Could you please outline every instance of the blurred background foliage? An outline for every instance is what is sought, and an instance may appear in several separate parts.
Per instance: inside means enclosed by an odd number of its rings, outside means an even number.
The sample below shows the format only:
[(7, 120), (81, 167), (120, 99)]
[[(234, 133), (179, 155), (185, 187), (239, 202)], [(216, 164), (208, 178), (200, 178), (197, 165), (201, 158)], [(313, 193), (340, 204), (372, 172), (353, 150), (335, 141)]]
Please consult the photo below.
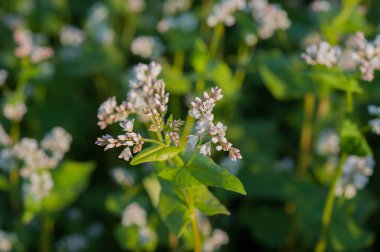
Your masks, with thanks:
[[(246, 32), (256, 32), (255, 22), (240, 13), (236, 14), (236, 25), (226, 28), (220, 42), (221, 49), (213, 63), (208, 62), (207, 55), (214, 30), (205, 26), (205, 18), (212, 8), (213, 0), (193, 1), (190, 10), (196, 17), (196, 28), (188, 33), (177, 29), (163, 33), (157, 31), (156, 24), (168, 14), (163, 11), (163, 1), (147, 1), (142, 13), (128, 12), (125, 0), (14, 0), (10, 1), (2, 0), (0, 4), (0, 68), (8, 70), (7, 86), (14, 88), (24, 68), (13, 52), (15, 48), (11, 27), (18, 22), (36, 34), (41, 34), (41, 41), (55, 49), (55, 56), (50, 60), (30, 68), (32, 77), (26, 89), (28, 111), (21, 125), (22, 136), (31, 136), (39, 139), (54, 126), (60, 125), (74, 137), (67, 159), (79, 161), (93, 161), (96, 165), (87, 187), (72, 204), (54, 214), (55, 224), (51, 239), (55, 245), (69, 234), (78, 234), (87, 239), (83, 251), (136, 251), (135, 231), (123, 229), (120, 223), (123, 210), (131, 202), (137, 202), (149, 212), (149, 226), (159, 235), (142, 249), (168, 251), (169, 239), (167, 231), (156, 212), (149, 196), (149, 167), (131, 167), (117, 156), (115, 151), (104, 152), (93, 143), (103, 133), (96, 125), (97, 108), (107, 97), (116, 96), (119, 101), (125, 98), (128, 90), (128, 77), (134, 64), (151, 61), (131, 54), (131, 41), (138, 35), (156, 36), (163, 45), (163, 53), (156, 58), (163, 66), (163, 78), (171, 95), (172, 113), (177, 117), (186, 117), (187, 100), (204, 91), (195, 89), (196, 82), (202, 79), (204, 87), (220, 86), (225, 94), (224, 104), (217, 108), (216, 117), (229, 124), (229, 136), (240, 149), (244, 159), (233, 166), (220, 156), (215, 157), (224, 167), (234, 170), (245, 186), (248, 196), (242, 196), (217, 189), (213, 191), (232, 215), (211, 217), (212, 226), (223, 229), (229, 234), (230, 242), (221, 251), (310, 251), (319, 238), (322, 212), (332, 174), (325, 168), (326, 158), (314, 154), (308, 172), (302, 176), (297, 173), (300, 133), (304, 117), (305, 94), (312, 93), (322, 97), (326, 90), (338, 89), (329, 93), (330, 108), (322, 123), (313, 125), (313, 148), (320, 131), (327, 128), (338, 128), (344, 117), (345, 103), (344, 95), (336, 85), (342, 84), (341, 76), (333, 72), (317, 77), (306, 74), (308, 69), (299, 56), (305, 45), (305, 38), (318, 33), (332, 43), (336, 43), (349, 34), (362, 30), (370, 38), (379, 32), (380, 4), (376, 1), (333, 1), (334, 7), (330, 11), (316, 14), (309, 10), (310, 1), (286, 0), (277, 2), (287, 11), (292, 24), (289, 29), (266, 40), (259, 40), (252, 55), (247, 62), (240, 63), (237, 54)], [(376, 168), (368, 186), (353, 199), (339, 201), (334, 211), (331, 229), (331, 251), (377, 251), (380, 247), (380, 214), (377, 200), (380, 195), (379, 172)], [(365, 126), (369, 118), (366, 109), (369, 104), (380, 104), (380, 79), (378, 74), (372, 83), (360, 84), (361, 93), (355, 97), (355, 120)], [(42, 223), (38, 216), (18, 233), (22, 242), (18, 249), (26, 251), (38, 251), (38, 241), (35, 237)], [(83, 29), (86, 35), (84, 42), (78, 46), (64, 46), (60, 37), (63, 25), (70, 25)], [(7, 192), (0, 191), (0, 229), (11, 231), (13, 223)], [(134, 186), (120, 186), (110, 177), (112, 167), (121, 167), (135, 175)], [(367, 131), (365, 135), (372, 149), (376, 163), (380, 163), (380, 138)], [(240, 86), (235, 83), (234, 73), (241, 68), (247, 74)], [(185, 235), (180, 247), (185, 250), (190, 248)], [(94, 14), (96, 8), (105, 8), (105, 13)], [(10, 127), (1, 114), (0, 119), (5, 128)], [(6, 101), (6, 91), (2, 89), (2, 103)], [(72, 173), (67, 175), (68, 181), (78, 175)], [(325, 78), (322, 86), (317, 78)]]

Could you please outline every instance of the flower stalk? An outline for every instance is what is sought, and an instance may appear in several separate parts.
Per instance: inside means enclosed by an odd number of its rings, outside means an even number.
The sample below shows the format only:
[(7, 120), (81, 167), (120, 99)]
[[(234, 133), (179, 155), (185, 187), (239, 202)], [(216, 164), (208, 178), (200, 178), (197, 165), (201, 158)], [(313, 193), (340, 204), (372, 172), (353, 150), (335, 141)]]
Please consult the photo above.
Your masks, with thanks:
[(347, 154), (343, 153), (341, 157), (340, 163), (338, 167), (337, 173), (335, 175), (329, 190), (325, 204), (322, 217), (322, 231), (321, 236), (315, 248), (315, 252), (324, 252), (326, 249), (328, 244), (329, 236), (329, 231), (332, 218), (333, 209), (334, 207), (335, 195), (335, 191), (339, 180), (343, 172), (343, 167), (345, 162), (347, 158)]

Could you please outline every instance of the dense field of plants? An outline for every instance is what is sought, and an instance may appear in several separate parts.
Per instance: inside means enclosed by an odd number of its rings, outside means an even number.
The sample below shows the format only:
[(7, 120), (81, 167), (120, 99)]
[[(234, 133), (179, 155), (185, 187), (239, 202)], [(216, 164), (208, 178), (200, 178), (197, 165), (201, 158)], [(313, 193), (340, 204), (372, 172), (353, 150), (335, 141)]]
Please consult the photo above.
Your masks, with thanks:
[(161, 0), (3, 0), (0, 6), (0, 252), (21, 251), (205, 251), (378, 251), (380, 230), (379, 198), (380, 194), (380, 175), (377, 168), (380, 151), (380, 45), (380, 2), (373, 0)]

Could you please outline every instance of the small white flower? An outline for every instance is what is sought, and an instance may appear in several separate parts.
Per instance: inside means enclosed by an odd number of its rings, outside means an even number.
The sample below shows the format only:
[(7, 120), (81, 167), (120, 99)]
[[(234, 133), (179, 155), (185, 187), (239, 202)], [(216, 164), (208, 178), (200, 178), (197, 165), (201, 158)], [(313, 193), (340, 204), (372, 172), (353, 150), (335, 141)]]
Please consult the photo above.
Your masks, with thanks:
[(145, 8), (145, 4), (144, 0), (125, 0), (125, 6), (127, 11), (133, 13), (138, 13), (142, 12)]
[(373, 171), (373, 168), (375, 164), (374, 160), (372, 156), (365, 157), (353, 156), (353, 155), (348, 157), (343, 167), (343, 173), (338, 182), (335, 193), (338, 197), (342, 195), (347, 198), (353, 198), (356, 194), (358, 189), (363, 189), (368, 182), (368, 177), (372, 175)]
[(73, 26), (67, 25), (66, 25), (62, 27), (60, 33), (60, 40), (63, 46), (78, 46), (81, 44), (82, 44), (86, 37), (84, 31), (83, 31), (80, 29)]
[(200, 149), (200, 153), (205, 156), (210, 156), (211, 154), (211, 142), (208, 142), (206, 143), (202, 145), (201, 145)]
[(4, 146), (9, 145), (12, 143), (12, 139), (11, 138), (6, 132), (1, 124), (0, 125), (0, 146)]
[(314, 44), (310, 46), (306, 49), (306, 52), (301, 54), (301, 57), (305, 60), (307, 64), (312, 65), (323, 65), (329, 67), (329, 68), (334, 66), (338, 63), (339, 57), (341, 54), (341, 49), (338, 47), (331, 47), (329, 43), (324, 41), (323, 41), (318, 44)]
[(195, 146), (197, 146), (199, 139), (200, 138), (196, 135), (190, 135), (189, 134), (187, 143), (193, 148), (195, 148)]
[(120, 125), (124, 130), (128, 132), (132, 132), (133, 131), (134, 123), (134, 119), (131, 120), (127, 119), (125, 121), (120, 123)]
[(372, 130), (375, 134), (380, 135), (380, 118), (375, 119), (371, 120), (370, 119), (369, 124)]
[(131, 52), (135, 55), (139, 56), (145, 59), (149, 59), (149, 58), (153, 59), (159, 57), (162, 53), (164, 49), (162, 44), (161, 43), (157, 38), (150, 36), (139, 36), (134, 39), (131, 44)]
[(258, 34), (260, 38), (265, 39), (272, 37), (276, 30), (286, 30), (290, 27), (291, 23), (289, 19), (286, 11), (282, 10), (280, 6), (273, 4), (269, 4), (267, 0), (251, 0), (250, 4), (252, 11), (252, 15), (255, 20), (258, 24)]
[(21, 120), (26, 112), (27, 112), (27, 108), (25, 104), (22, 102), (17, 102), (19, 103), (6, 104), (3, 109), (3, 113), (6, 118), (13, 121), (21, 121)]
[(337, 133), (335, 131), (331, 130), (328, 130), (321, 132), (319, 136), (318, 135), (317, 146), (317, 150), (318, 154), (323, 155), (334, 155), (338, 154), (340, 149), (339, 144), (339, 137)]
[(3, 252), (8, 252), (12, 250), (15, 240), (16, 239), (14, 234), (10, 234), (5, 232), (1, 230), (0, 231), (0, 251)]
[(71, 143), (72, 139), (71, 135), (62, 128), (60, 127), (54, 127), (49, 133), (45, 135), (41, 142), (41, 147), (53, 154), (52, 155), (58, 159), (62, 159), (64, 155), (70, 148)]
[(331, 8), (331, 2), (326, 0), (314, 0), (310, 5), (310, 9), (315, 12), (325, 12), (330, 10)]
[(368, 108), (368, 113), (371, 115), (380, 117), (380, 107), (378, 107), (374, 105), (369, 105)]
[(189, 0), (165, 0), (163, 8), (165, 14), (168, 15), (174, 15), (178, 13), (183, 12), (189, 9), (191, 5), (191, 1)]
[(225, 245), (229, 243), (229, 237), (227, 233), (220, 229), (215, 229), (212, 234), (211, 237), (206, 240), (203, 247), (203, 251), (208, 252), (212, 252), (220, 249), (222, 245)]
[(129, 205), (125, 208), (125, 209), (122, 216), (122, 224), (127, 227), (128, 226), (134, 225), (139, 226), (146, 226), (147, 222), (147, 214), (145, 210), (137, 203), (133, 203)]
[(129, 186), (127, 187), (133, 186), (135, 182), (135, 178), (134, 174), (129, 171), (119, 167), (118, 167), (111, 169), (111, 175), (115, 181), (119, 184), (123, 186)]
[(49, 172), (43, 172), (41, 173), (35, 173), (31, 174), (30, 178), (30, 182), (25, 187), (25, 192), (32, 195), (32, 197), (36, 199), (35, 200), (39, 201), (47, 195), (48, 195), (54, 185), (54, 183), (51, 176)]
[(243, 10), (246, 8), (246, 0), (221, 0), (220, 2), (215, 5), (214, 6), (211, 14), (208, 16), (207, 21), (207, 25), (210, 27), (215, 27), (218, 23), (223, 23), (227, 26), (233, 26), (235, 23), (235, 18), (233, 15), (236, 11)]

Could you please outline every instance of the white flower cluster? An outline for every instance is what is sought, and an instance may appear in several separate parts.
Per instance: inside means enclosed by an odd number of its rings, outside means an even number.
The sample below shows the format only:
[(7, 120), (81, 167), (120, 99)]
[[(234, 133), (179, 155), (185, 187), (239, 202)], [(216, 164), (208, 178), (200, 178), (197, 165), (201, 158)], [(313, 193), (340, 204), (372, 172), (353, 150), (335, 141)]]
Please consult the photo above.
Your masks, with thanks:
[(373, 171), (373, 168), (375, 164), (374, 160), (372, 156), (365, 157), (353, 156), (353, 155), (348, 157), (343, 167), (343, 173), (338, 182), (335, 193), (338, 196), (343, 196), (347, 198), (352, 198), (356, 195), (358, 190), (364, 188), (368, 181), (368, 177), (372, 175)]
[(105, 5), (98, 2), (93, 5), (90, 9), (89, 14), (86, 21), (86, 29), (91, 37), (97, 42), (102, 45), (111, 45), (114, 40), (115, 34), (111, 27), (109, 26), (108, 21), (109, 15), (109, 11)]
[(170, 30), (177, 29), (178, 29), (183, 32), (186, 33), (193, 31), (197, 28), (198, 24), (198, 20), (197, 19), (192, 13), (188, 12), (187, 12), (175, 17), (171, 16), (163, 19), (157, 24), (157, 29), (160, 33), (164, 33)]
[(148, 243), (155, 239), (157, 239), (157, 237), (156, 233), (147, 226), (147, 214), (146, 210), (139, 205), (140, 204), (134, 202), (128, 205), (123, 212), (122, 217), (122, 224), (124, 227), (137, 226), (138, 230), (138, 235), (139, 243), (143, 245)]
[[(126, 119), (129, 114), (136, 114), (140, 116), (143, 121), (150, 122), (149, 130), (155, 132), (163, 132), (167, 141), (172, 141), (177, 147), (180, 141), (179, 128), (185, 123), (180, 120), (174, 120), (170, 115), (165, 125), (164, 118), (167, 111), (167, 106), (169, 99), (169, 94), (165, 90), (165, 82), (157, 77), (163, 68), (158, 64), (153, 62), (148, 65), (142, 64), (138, 64), (134, 69), (133, 77), (129, 81), (130, 90), (128, 93), (127, 100), (122, 103), (123, 109), (119, 110), (116, 104), (115, 98), (111, 98), (101, 105), (98, 111), (99, 126), (103, 129), (108, 125), (121, 121), (120, 125), (123, 127), (126, 133), (115, 138), (109, 135), (105, 135), (97, 139), (96, 144), (101, 146), (105, 146), (105, 150), (116, 147), (123, 146), (127, 146), (119, 156), (128, 161), (133, 157), (130, 148), (134, 146), (133, 153), (139, 152), (144, 144), (143, 138), (138, 134), (133, 132), (133, 120)], [(215, 144), (218, 151), (224, 150), (229, 152), (230, 158), (234, 161), (242, 158), (239, 149), (232, 147), (232, 143), (228, 142), (225, 136), (227, 127), (219, 121), (215, 126), (213, 122), (214, 116), (212, 112), (215, 102), (222, 98), (221, 89), (217, 88), (211, 88), (211, 94), (204, 92), (204, 102), (201, 98), (196, 98), (189, 113), (193, 117), (197, 119), (196, 134), (187, 136), (189, 144), (195, 147), (199, 140), (203, 140), (210, 137), (210, 141), (200, 146), (200, 153), (204, 155), (211, 155), (211, 144)]]
[(144, 107), (145, 108), (157, 109), (156, 99), (154, 95), (157, 84), (162, 81), (157, 78), (161, 72), (162, 68), (163, 67), (155, 62), (151, 62), (149, 65), (143, 64), (139, 64), (133, 69), (134, 73), (132, 78), (129, 83), (130, 90), (128, 93), (127, 101), (136, 112), (143, 114)]
[(291, 23), (288, 17), (287, 12), (282, 9), (279, 5), (271, 4), (266, 0), (251, 0), (251, 3), (250, 3), (252, 11), (252, 15), (255, 20), (258, 24), (258, 34), (260, 38), (265, 39), (272, 37), (276, 30), (286, 30), (290, 27)]
[[(142, 148), (144, 142), (140, 134), (133, 132), (133, 127), (134, 119), (132, 120), (127, 119), (119, 125), (124, 129), (125, 133), (126, 134), (120, 135), (116, 138), (114, 138), (110, 135), (105, 135), (97, 139), (96, 144), (100, 146), (105, 146), (105, 151), (109, 149), (122, 146), (126, 146), (124, 150), (120, 153), (119, 158), (122, 158), (128, 161), (132, 158), (132, 153), (138, 153)], [(131, 151), (130, 147), (133, 147), (133, 150)]]
[(16, 143), (13, 148), (13, 153), (16, 158), (22, 161), (23, 165), (20, 171), (22, 176), (29, 176), (35, 172), (41, 171), (47, 169), (52, 169), (56, 168), (66, 152), (69, 150), (72, 138), (70, 134), (63, 129), (59, 127), (54, 127), (50, 133), (46, 134), (43, 140), (41, 141), (40, 146), (36, 139), (28, 138), (22, 138), (20, 142)]
[(373, 119), (369, 121), (369, 124), (371, 128), (372, 132), (378, 135), (380, 135), (380, 107), (378, 107), (374, 105), (370, 105), (369, 107), (368, 105), (368, 111), (370, 115), (378, 117), (375, 119)]
[(0, 122), (0, 146), (6, 146), (11, 144), (12, 142), (12, 141), (11, 137), (7, 134), (5, 130), (1, 124)]
[(253, 33), (248, 33), (244, 35), (244, 40), (247, 45), (251, 46), (255, 46), (257, 44), (258, 40), (257, 36)]
[(341, 49), (337, 46), (333, 47), (327, 42), (325, 41), (319, 42), (321, 43), (310, 45), (310, 46), (306, 48), (306, 52), (301, 54), (301, 57), (305, 60), (307, 64), (312, 65), (323, 65), (328, 67), (332, 67), (338, 64), (339, 58), (342, 53)]
[(47, 171), (43, 171), (39, 173), (35, 173), (30, 174), (29, 179), (29, 183), (25, 185), (24, 189), (27, 193), (31, 195), (38, 201), (39, 201), (44, 197), (49, 194), (49, 193), (52, 189), (54, 185), (54, 183), (50, 173)]
[(142, 227), (147, 225), (147, 213), (144, 208), (143, 208), (137, 203), (131, 203), (131, 204), (127, 206), (123, 212), (122, 219), (122, 225), (127, 227), (130, 226), (134, 225)]
[(98, 119), (98, 126), (102, 129), (104, 129), (109, 125), (125, 120), (128, 116), (131, 110), (128, 106), (126, 102), (124, 102), (119, 105), (117, 105), (116, 99), (115, 97), (111, 97), (101, 104), (101, 105), (98, 109), (97, 117)]
[(204, 91), (204, 99), (196, 97), (194, 102), (191, 103), (192, 107), (190, 111), (189, 110), (189, 115), (196, 119), (197, 119), (196, 130), (196, 134), (188, 136), (188, 144), (193, 147), (197, 146), (199, 141), (203, 141), (207, 137), (211, 138), (211, 140), (205, 143), (200, 146), (200, 153), (206, 156), (211, 154), (211, 144), (217, 144), (216, 149), (219, 151), (223, 150), (229, 152), (230, 158), (234, 161), (237, 159), (241, 159), (242, 157), (239, 149), (232, 147), (232, 143), (228, 142), (225, 136), (227, 128), (228, 127), (219, 122), (215, 125), (213, 122), (214, 118), (213, 109), (216, 102), (222, 99), (221, 89), (216, 87), (212, 88), (210, 94)]
[(60, 41), (62, 45), (67, 46), (78, 46), (82, 44), (86, 37), (85, 32), (82, 30), (76, 27), (69, 25), (65, 25), (61, 28), (60, 33)]
[(314, 0), (310, 5), (310, 9), (314, 12), (325, 12), (330, 10), (332, 6), (331, 2), (326, 0)]
[(55, 245), (58, 252), (77, 252), (84, 251), (87, 245), (87, 241), (85, 237), (81, 234), (72, 234), (65, 236), (57, 241)]
[(0, 87), (3, 86), (8, 76), (8, 72), (4, 69), (0, 69)]
[(178, 13), (183, 12), (187, 10), (191, 7), (191, 1), (189, 0), (165, 0), (163, 7), (164, 13), (167, 15), (174, 15)]
[(158, 38), (150, 36), (139, 36), (135, 38), (134, 38), (131, 44), (131, 53), (135, 55), (145, 59), (154, 59), (159, 57), (162, 53), (164, 49), (163, 45), (162, 44), (159, 40)]
[(336, 155), (338, 154), (340, 150), (339, 143), (339, 135), (333, 130), (328, 130), (322, 131), (319, 135), (317, 141), (316, 149), (318, 154), (321, 155)]
[(145, 8), (145, 4), (144, 0), (125, 0), (125, 7), (128, 12), (133, 13), (138, 13), (142, 12)]
[(221, 247), (221, 246), (225, 245), (229, 243), (229, 237), (227, 233), (220, 229), (215, 229), (212, 234), (205, 242), (203, 247), (203, 251), (206, 252), (211, 252), (219, 250)]
[(54, 53), (53, 49), (48, 47), (44, 47), (37, 45), (33, 42), (32, 35), (29, 31), (20, 29), (16, 29), (13, 35), (14, 39), (18, 46), (15, 50), (14, 52), (16, 57), (21, 58), (29, 57), (32, 63), (39, 63), (47, 59), (53, 57)]
[(366, 40), (363, 32), (357, 32), (354, 36), (347, 41), (347, 48), (352, 50), (352, 58), (358, 65), (359, 70), (362, 75), (362, 79), (366, 81), (372, 81), (374, 77), (374, 70), (380, 70), (380, 35), (377, 36), (374, 41), (370, 42)]
[(35, 139), (27, 138), (23, 138), (12, 146), (10, 141), (7, 141), (8, 145), (0, 151), (0, 163), (5, 170), (10, 170), (20, 162), (21, 164), (20, 175), (28, 180), (28, 183), (24, 186), (25, 192), (32, 194), (35, 199), (40, 200), (49, 193), (53, 186), (53, 181), (50, 174), (49, 169), (53, 169), (57, 167), (59, 163), (63, 158), (64, 154), (68, 151), (72, 140), (71, 135), (59, 127), (55, 127), (51, 132), (44, 137), (40, 144)]
[[(106, 126), (115, 122), (121, 121), (120, 125), (123, 127), (126, 133), (115, 138), (109, 135), (105, 135), (97, 139), (96, 144), (102, 146), (106, 146), (105, 150), (116, 147), (123, 146), (127, 146), (125, 150), (118, 156), (128, 161), (133, 157), (129, 147), (135, 146), (132, 153), (136, 153), (140, 151), (144, 142), (143, 141), (141, 135), (132, 132), (133, 128), (133, 120), (126, 119), (129, 114), (135, 113), (150, 120), (151, 124), (149, 130), (156, 132), (164, 130), (164, 124), (163, 117), (167, 110), (167, 106), (169, 99), (169, 93), (166, 93), (164, 81), (158, 78), (162, 68), (159, 64), (153, 62), (148, 65), (140, 64), (135, 67), (133, 76), (129, 82), (130, 88), (126, 101), (122, 103), (123, 109), (118, 111), (114, 98), (103, 103), (99, 109), (98, 114), (98, 124), (101, 128), (105, 128)], [(168, 124), (168, 137), (177, 145), (179, 141), (178, 129), (182, 124), (180, 120), (175, 120)]]
[[(155, 102), (161, 103), (162, 98), (156, 99), (155, 90), (160, 85), (164, 85), (163, 81), (158, 79), (158, 76), (162, 69), (161, 65), (153, 62), (148, 65), (144, 64), (139, 64), (134, 67), (133, 71), (133, 75), (129, 82), (130, 91), (128, 93), (127, 100), (122, 102), (121, 105), (117, 105), (115, 97), (110, 98), (107, 100), (99, 107), (97, 116), (98, 118), (98, 124), (101, 129), (105, 129), (108, 125), (115, 123), (124, 121), (129, 115), (135, 113), (144, 118), (146, 117), (144, 111), (145, 108), (149, 108), (155, 110), (159, 109), (158, 106), (162, 107), (163, 104), (160, 105)], [(164, 94), (166, 102), (168, 99), (168, 95)]]
[(8, 252), (12, 250), (16, 238), (14, 234), (10, 234), (5, 232), (1, 230), (0, 231), (0, 251), (3, 252)]
[(6, 118), (12, 121), (16, 121), (17, 122), (21, 121), (21, 120), (27, 111), (27, 106), (22, 102), (17, 102), (15, 103), (6, 103), (3, 108), (3, 113)]
[(233, 15), (236, 11), (243, 10), (246, 8), (246, 0), (221, 0), (220, 2), (215, 5), (214, 6), (212, 12), (207, 18), (207, 25), (210, 27), (215, 27), (218, 23), (223, 23), (227, 26), (233, 26), (235, 23), (235, 18)]
[(133, 173), (132, 172), (120, 167), (116, 167), (111, 170), (111, 175), (114, 180), (119, 184), (123, 186), (129, 187), (134, 185), (135, 181), (135, 174)]
[(373, 80), (375, 71), (380, 69), (380, 35), (378, 35), (374, 41), (370, 42), (366, 40), (363, 32), (358, 32), (354, 35), (347, 39), (346, 47), (342, 49), (341, 47), (337, 46), (332, 47), (330, 44), (324, 41), (311, 45), (307, 48), (305, 53), (302, 53), (301, 57), (310, 65), (323, 65), (329, 67), (337, 66), (343, 70), (351, 71), (357, 69), (361, 74), (362, 80), (369, 82)]

